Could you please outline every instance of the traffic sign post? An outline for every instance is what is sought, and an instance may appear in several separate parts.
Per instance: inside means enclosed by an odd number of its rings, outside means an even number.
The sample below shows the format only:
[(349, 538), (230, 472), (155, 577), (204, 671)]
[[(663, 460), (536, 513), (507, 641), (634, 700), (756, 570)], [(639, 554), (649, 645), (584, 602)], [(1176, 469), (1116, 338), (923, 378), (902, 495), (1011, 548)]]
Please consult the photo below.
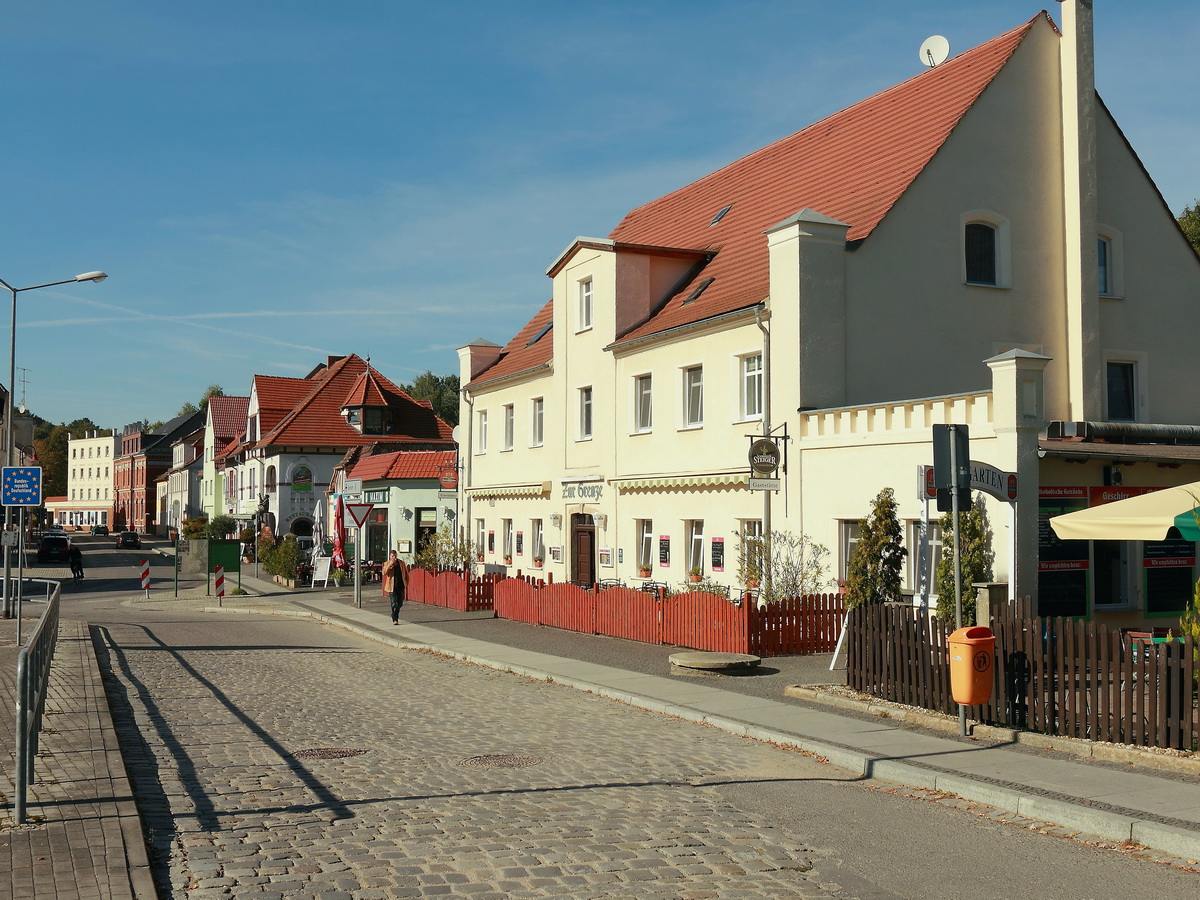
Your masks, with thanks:
[(2, 506), (35, 507), (42, 505), (42, 467), (23, 466), (21, 467), (0, 467), (0, 484), (2, 488)]
[(355, 554), (357, 558), (354, 562), (354, 596), (356, 607), (361, 609), (361, 576), (362, 550), (362, 529), (374, 505), (370, 503), (346, 503), (343, 508), (356, 525)]

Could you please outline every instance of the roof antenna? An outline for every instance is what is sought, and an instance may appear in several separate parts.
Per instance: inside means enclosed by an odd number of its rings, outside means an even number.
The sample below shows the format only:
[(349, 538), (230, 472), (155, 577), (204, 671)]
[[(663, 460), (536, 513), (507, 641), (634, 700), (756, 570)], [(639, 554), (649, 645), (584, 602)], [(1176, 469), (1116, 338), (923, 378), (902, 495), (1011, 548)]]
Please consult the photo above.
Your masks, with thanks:
[(947, 39), (940, 35), (931, 35), (920, 46), (918, 53), (919, 58), (922, 64), (929, 68), (933, 68), (942, 63), (947, 57), (949, 53), (949, 44)]

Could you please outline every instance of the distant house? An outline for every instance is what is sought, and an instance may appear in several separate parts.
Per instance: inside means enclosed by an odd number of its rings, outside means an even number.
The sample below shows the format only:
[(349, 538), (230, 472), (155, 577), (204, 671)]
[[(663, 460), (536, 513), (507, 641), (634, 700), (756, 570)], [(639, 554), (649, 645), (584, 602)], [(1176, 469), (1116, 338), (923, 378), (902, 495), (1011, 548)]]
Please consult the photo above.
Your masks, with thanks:
[(159, 511), (158, 521), (168, 532), (179, 531), (184, 520), (197, 516), (202, 512), (201, 501), (202, 479), (205, 460), (204, 453), (207, 427), (201, 426), (172, 443), (172, 467), (160, 478), (164, 483), (163, 503)]
[[(1064, 548), (1043, 525), (1048, 514), (1113, 498), (1112, 486), (1142, 491), (1200, 479), (1200, 392), (1177, 389), (1200, 381), (1195, 335), (1200, 328), (1200, 261), (1093, 85), (1091, 2), (1066, 0), (1063, 31), (1045, 14), (629, 212), (606, 238), (576, 238), (549, 267), (552, 296), (504, 346), (482, 339), (460, 349), (463, 519), (490, 564), (528, 565), (509, 536), (523, 532), (546, 544), (547, 567), (556, 578), (586, 583), (605, 578), (683, 581), (691, 568), (739, 587), (738, 550), (773, 528), (808, 534), (831, 550), (833, 578), (844, 578), (861, 520), (882, 487), (895, 489), (910, 554), (905, 586), (919, 603), (930, 602), (941, 531), (921, 470), (932, 464), (931, 425), (968, 425), (971, 472), (993, 528), (994, 574), (1013, 594), (1038, 596), (1043, 615), (1095, 616), (1122, 626), (1177, 615), (1196, 578), (1194, 545), (1110, 541)], [(769, 435), (781, 464), (751, 481), (750, 442)]]
[(48, 499), (46, 505), (49, 521), (70, 528), (89, 528), (94, 525), (110, 525), (112, 521), (114, 476), (113, 468), (119, 445), (119, 437), (111, 433), (92, 432), (81, 437), (69, 439), (67, 454), (67, 494), (52, 505)]
[(353, 448), (377, 447), (383, 450), (453, 450), (452, 428), (436, 416), (427, 402), (416, 401), (357, 355), (328, 358), (302, 379), (254, 375), (240, 438), (218, 456), (217, 463), (224, 466), (219, 510), (245, 522), (269, 525), (277, 536), (291, 532), (305, 543), (310, 542), (318, 515), (328, 525), (327, 493), (335, 468)]
[(204, 434), (203, 467), (201, 479), (200, 502), (201, 512), (209, 519), (224, 511), (221, 500), (223, 493), (219, 481), (224, 462), (218, 467), (218, 460), (226, 449), (236, 445), (246, 428), (246, 412), (249, 402), (249, 397), (219, 395), (209, 398)]
[(113, 464), (113, 525), (118, 528), (126, 528), (149, 534), (157, 532), (159, 523), (156, 481), (172, 467), (174, 442), (202, 427), (205, 415), (199, 411), (175, 417), (152, 431), (146, 431), (143, 423), (134, 423), (125, 427), (121, 435), (117, 456)]

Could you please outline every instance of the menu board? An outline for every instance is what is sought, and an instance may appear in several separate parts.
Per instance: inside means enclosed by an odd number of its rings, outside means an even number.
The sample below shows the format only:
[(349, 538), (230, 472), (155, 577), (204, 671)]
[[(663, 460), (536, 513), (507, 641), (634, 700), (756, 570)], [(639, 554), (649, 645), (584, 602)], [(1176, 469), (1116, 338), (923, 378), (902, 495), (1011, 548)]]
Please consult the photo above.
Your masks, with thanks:
[(1089, 507), (1087, 487), (1042, 487), (1039, 503), (1038, 615), (1045, 617), (1084, 617), (1088, 610), (1090, 555), (1090, 542), (1079, 540), (1060, 541), (1048, 521), (1053, 517)]

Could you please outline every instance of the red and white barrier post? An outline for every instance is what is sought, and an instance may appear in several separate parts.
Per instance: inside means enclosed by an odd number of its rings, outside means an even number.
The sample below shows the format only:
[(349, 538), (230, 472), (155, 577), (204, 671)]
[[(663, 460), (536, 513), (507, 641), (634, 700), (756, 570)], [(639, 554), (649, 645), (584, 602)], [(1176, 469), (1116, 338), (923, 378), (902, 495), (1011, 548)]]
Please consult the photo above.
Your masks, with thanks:
[(147, 599), (149, 599), (150, 579), (150, 566), (148, 560), (141, 560), (140, 564), (141, 570), (141, 586), (146, 592)]
[(225, 592), (225, 584), (223, 567), (218, 565), (214, 569), (215, 594), (218, 599), (218, 605), (221, 605)]

